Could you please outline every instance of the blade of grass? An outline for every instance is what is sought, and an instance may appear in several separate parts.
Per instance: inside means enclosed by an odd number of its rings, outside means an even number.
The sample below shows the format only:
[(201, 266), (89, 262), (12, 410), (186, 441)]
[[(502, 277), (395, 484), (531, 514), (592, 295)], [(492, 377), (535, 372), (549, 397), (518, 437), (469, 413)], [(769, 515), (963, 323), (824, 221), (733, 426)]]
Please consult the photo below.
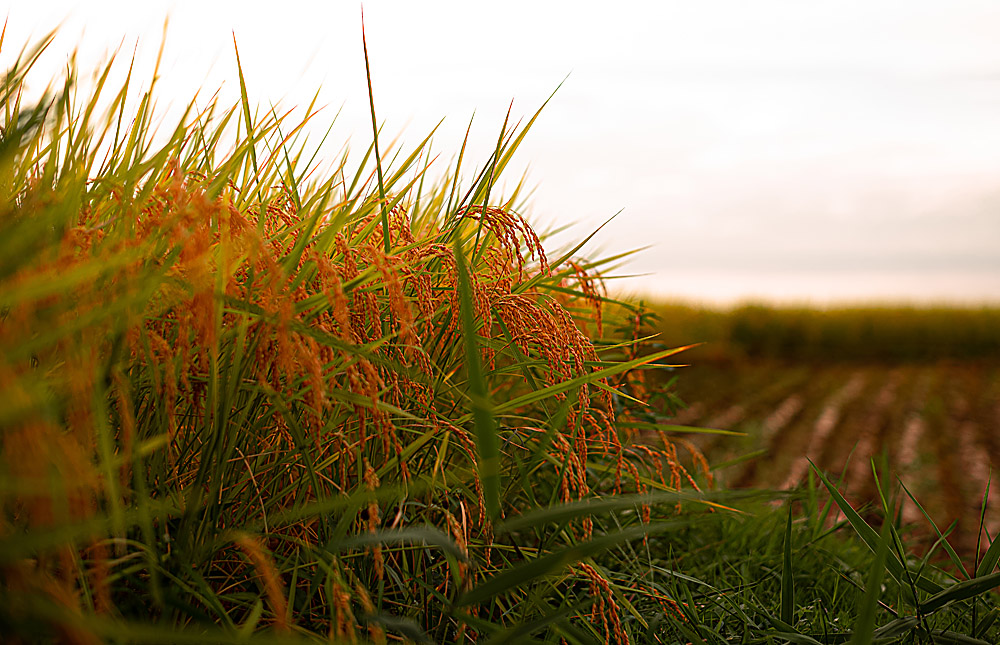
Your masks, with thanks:
[(373, 134), (373, 142), (381, 212), (384, 249), (386, 254), (391, 253), (391, 246), (385, 188), (379, 148), (378, 133), (370, 69), (370, 63), (368, 54), (362, 9), (361, 25), (362, 29), (362, 39), (371, 118)]
[[(689, 345), (660, 351), (631, 361), (615, 363), (610, 366), (576, 378), (565, 380), (494, 406), (493, 413), (498, 414), (506, 413), (528, 404), (537, 402), (556, 395), (567, 392), (595, 380), (619, 374), (676, 354), (693, 346)], [(465, 422), (469, 420), (470, 414), (460, 418), (458, 422)]]
[(463, 562), (468, 562), (468, 557), (458, 546), (452, 537), (431, 526), (411, 527), (403, 529), (383, 530), (370, 533), (364, 533), (331, 542), (326, 545), (325, 550), (331, 553), (337, 553), (378, 544), (424, 544), (436, 547)]
[[(248, 95), (244, 75), (241, 64), (235, 33), (235, 30), (233, 34), (234, 51), (236, 56), (241, 95), (241, 100), (243, 109), (245, 126), (248, 139), (252, 140), (252, 136), (254, 131), (250, 109)], [(249, 149), (250, 157), (255, 176), (259, 175), (259, 170), (257, 162), (255, 146), (250, 144)]]
[[(879, 535), (852, 507), (821, 470), (810, 460), (811, 466), (825, 486), (835, 502), (860, 537), (873, 552), (877, 551), (881, 542)], [(894, 554), (890, 553), (886, 559), (885, 566), (896, 581), (901, 583), (904, 577), (903, 565)], [(943, 587), (926, 577), (921, 575), (915, 581), (916, 586), (928, 592), (935, 593), (941, 592)]]
[(790, 625), (794, 625), (794, 580), (792, 568), (792, 518), (791, 505), (789, 503), (783, 550), (783, 561), (780, 592), (781, 610), (780, 617), (782, 621)]
[[(498, 535), (538, 526), (545, 523), (562, 523), (578, 517), (634, 509), (644, 505), (663, 504), (675, 505), (683, 501), (706, 501), (723, 499), (744, 498), (757, 494), (752, 492), (733, 491), (703, 494), (680, 492), (661, 492), (644, 494), (620, 495), (597, 499), (581, 500), (533, 510), (529, 512), (498, 524), (495, 530)], [(709, 515), (702, 519), (708, 521), (718, 519), (717, 515)]]
[(936, 612), (950, 603), (969, 599), (985, 593), (1000, 585), (1000, 571), (995, 573), (960, 582), (939, 593), (932, 596), (920, 604), (921, 611), (925, 614)]
[(890, 554), (891, 528), (891, 522), (887, 519), (881, 529), (875, 551), (875, 559), (871, 566), (866, 583), (865, 593), (859, 603), (858, 616), (849, 645), (866, 645), (872, 642), (872, 635), (875, 630), (876, 616), (883, 578), (886, 571), (887, 558)]
[(489, 398), (481, 362), (481, 353), (474, 316), (472, 289), (465, 258), (461, 248), (456, 240), (454, 247), (454, 255), (456, 263), (466, 369), (468, 373), (470, 402), (478, 452), (478, 467), (483, 488), (484, 499), (489, 517), (498, 518), (500, 511), (500, 448), (493, 408)]
[(947, 540), (937, 525), (927, 512), (901, 480), (898, 481), (902, 489), (928, 522), (934, 530), (939, 540), (952, 562), (956, 567), (967, 578), (971, 577), (969, 573), (961, 559)]
[(596, 537), (588, 541), (560, 549), (505, 569), (484, 581), (458, 598), (455, 605), (462, 606), (484, 602), (488, 599), (514, 590), (540, 577), (556, 573), (575, 563), (598, 554), (626, 541), (681, 528), (687, 525), (684, 520), (675, 520), (634, 527), (617, 532)]

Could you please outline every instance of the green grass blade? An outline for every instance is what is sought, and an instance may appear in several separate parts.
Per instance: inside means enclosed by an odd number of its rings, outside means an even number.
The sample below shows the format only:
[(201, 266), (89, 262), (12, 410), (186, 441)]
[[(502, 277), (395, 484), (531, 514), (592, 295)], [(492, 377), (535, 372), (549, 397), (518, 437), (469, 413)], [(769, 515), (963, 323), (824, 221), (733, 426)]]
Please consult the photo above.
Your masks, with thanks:
[(235, 34), (235, 31), (233, 35), (234, 49), (237, 61), (238, 73), (240, 83), (241, 99), (248, 142), (250, 140), (249, 152), (254, 172), (254, 176), (258, 176), (259, 172), (256, 155), (255, 147), (252, 143), (254, 131), (247, 90), (238, 50)]
[(922, 613), (929, 614), (935, 612), (953, 602), (970, 599), (985, 593), (1000, 585), (1000, 572), (960, 582), (939, 593), (932, 596), (919, 605)]
[(780, 592), (781, 608), (781, 620), (790, 625), (794, 625), (794, 580), (792, 568), (792, 518), (791, 505), (789, 503), (783, 550), (783, 561)]
[[(944, 645), (996, 645), (996, 641), (992, 642), (983, 640), (952, 631), (946, 630), (931, 630), (929, 634), (929, 642)], [(925, 634), (922, 630), (919, 635), (924, 636)]]
[(581, 613), (594, 600), (590, 598), (581, 601), (572, 606), (562, 608), (556, 611), (548, 611), (541, 617), (524, 623), (516, 624), (508, 629), (495, 634), (482, 645), (503, 645), (509, 643), (514, 643), (545, 642), (543, 641), (531, 641), (527, 640), (530, 635), (551, 624)]
[(654, 362), (673, 355), (690, 348), (692, 346), (686, 346), (659, 351), (631, 361), (616, 363), (608, 367), (569, 380), (565, 380), (494, 406), (493, 410), (496, 415), (512, 411), (529, 404), (534, 403), (571, 390), (599, 379), (610, 377)]
[(622, 421), (618, 423), (619, 427), (653, 431), (658, 431), (682, 434), (694, 434), (719, 435), (737, 437), (745, 437), (748, 433), (722, 429), (670, 424), (654, 423), (631, 421)]
[[(1000, 540), (995, 535), (992, 541), (982, 559), (976, 569), (976, 577), (981, 577), (992, 572), (1000, 561)], [(986, 507), (989, 501), (989, 495), (991, 482), (988, 479), (984, 495), (982, 505), (982, 516), (985, 516)], [(979, 524), (983, 524), (982, 518)], [(980, 534), (982, 533), (982, 529), (980, 529)]]
[(472, 414), (478, 451), (478, 467), (483, 488), (484, 499), (489, 517), (496, 518), (500, 514), (500, 445), (493, 408), (489, 399), (484, 372), (482, 368), (478, 331), (474, 318), (472, 287), (465, 258), (457, 241), (453, 247), (457, 268), (463, 338), (466, 368), (468, 375)]
[(821, 642), (807, 635), (795, 632), (778, 630), (778, 631), (767, 632), (767, 635), (776, 639), (780, 639), (780, 642), (792, 643), (798, 645), (823, 645)]
[(977, 568), (976, 573), (977, 577), (987, 574), (995, 569), (1000, 558), (1000, 540), (995, 537), (984, 555), (982, 560)]
[(384, 251), (388, 254), (391, 250), (390, 232), (388, 218), (388, 211), (378, 137), (378, 133), (370, 69), (370, 64), (366, 40), (362, 9), (362, 39), (371, 118), (373, 133), (373, 142), (381, 213)]
[(900, 485), (905, 493), (932, 527), (936, 533), (940, 542), (951, 560), (952, 564), (968, 578), (971, 577), (969, 573), (961, 559), (947, 540), (931, 517), (901, 480)]
[(360, 534), (328, 543), (325, 548), (329, 553), (336, 553), (379, 544), (424, 544), (436, 547), (464, 562), (468, 561), (467, 555), (460, 549), (451, 536), (431, 526), (384, 530)]
[(879, 535), (875, 551), (875, 559), (871, 566), (867, 580), (865, 593), (860, 601), (857, 618), (849, 645), (866, 645), (872, 642), (872, 636), (875, 630), (876, 613), (881, 592), (882, 580), (886, 571), (886, 563), (890, 553), (891, 531), (891, 522), (887, 518)]
[[(825, 486), (837, 505), (844, 514), (848, 521), (872, 552), (877, 552), (881, 541), (879, 535), (853, 508), (822, 471), (821, 472), (810, 459), (811, 466)], [(885, 561), (886, 568), (897, 582), (902, 582), (904, 578), (904, 566), (894, 554), (889, 553)], [(942, 586), (922, 575), (914, 581), (917, 587), (932, 593), (937, 593), (943, 590)], [(887, 524), (891, 523), (886, 519)]]
[(459, 606), (480, 603), (498, 595), (514, 590), (540, 577), (552, 574), (563, 570), (567, 567), (630, 540), (684, 527), (687, 522), (675, 520), (634, 527), (610, 534), (600, 536), (579, 544), (573, 545), (557, 550), (508, 568), (489, 578), (461, 596), (456, 603)]
[(883, 640), (890, 641), (900, 638), (912, 632), (919, 624), (919, 619), (915, 616), (904, 616), (893, 621), (875, 630), (872, 634), (872, 638), (875, 643)]
[[(580, 517), (633, 509), (645, 505), (662, 504), (673, 505), (685, 501), (704, 501), (742, 497), (754, 494), (738, 491), (711, 494), (696, 494), (681, 492), (661, 492), (646, 494), (618, 495), (597, 499), (581, 500), (537, 509), (498, 524), (495, 530), (497, 534), (506, 533), (539, 526), (548, 523), (562, 523)], [(716, 514), (699, 518), (699, 521), (711, 521), (717, 518)]]

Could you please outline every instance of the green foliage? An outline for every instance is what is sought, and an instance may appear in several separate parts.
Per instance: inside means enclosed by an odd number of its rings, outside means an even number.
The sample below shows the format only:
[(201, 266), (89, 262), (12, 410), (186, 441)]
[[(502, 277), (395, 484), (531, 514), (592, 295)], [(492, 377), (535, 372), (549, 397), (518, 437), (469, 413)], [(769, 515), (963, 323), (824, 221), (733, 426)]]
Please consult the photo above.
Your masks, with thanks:
[(758, 305), (743, 305), (727, 309), (714, 309), (678, 303), (660, 303), (653, 307), (660, 320), (650, 327), (661, 333), (667, 341), (701, 342), (706, 344), (691, 354), (691, 360), (781, 359), (785, 360), (823, 362), (846, 360), (922, 361), (937, 359), (1000, 359), (1000, 310), (994, 306), (966, 307), (869, 306), (816, 308)]
[[(752, 642), (835, 643), (995, 643), (1000, 636), (996, 621), (999, 600), (992, 590), (998, 586), (1000, 573), (984, 572), (969, 578), (962, 565), (946, 568), (934, 563), (953, 564), (941, 544), (921, 555), (906, 546), (905, 536), (893, 513), (894, 503), (889, 497), (880, 512), (864, 510), (867, 520), (847, 502), (831, 480), (816, 470), (819, 481), (788, 502), (800, 510), (794, 513), (771, 504), (743, 506), (753, 513), (722, 517), (717, 524), (701, 524), (680, 535), (687, 547), (652, 562), (653, 569), (674, 577), (665, 591), (675, 598), (687, 600), (687, 604), (658, 616), (660, 643), (681, 641), (715, 643)], [(810, 503), (824, 491), (832, 496), (833, 508)], [(832, 523), (838, 509), (845, 518)], [(790, 613), (788, 602), (793, 593), (795, 601)], [(880, 531), (873, 528), (871, 521), (881, 522)]]

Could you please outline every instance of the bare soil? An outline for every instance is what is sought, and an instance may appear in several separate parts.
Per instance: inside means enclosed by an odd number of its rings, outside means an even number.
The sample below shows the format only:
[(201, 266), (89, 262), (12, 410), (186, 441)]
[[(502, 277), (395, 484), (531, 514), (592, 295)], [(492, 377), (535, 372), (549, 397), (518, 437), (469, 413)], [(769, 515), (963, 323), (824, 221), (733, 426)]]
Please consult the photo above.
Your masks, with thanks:
[[(861, 363), (808, 366), (778, 362), (703, 364), (683, 369), (675, 391), (689, 406), (676, 414), (673, 423), (745, 432), (740, 439), (716, 435), (696, 435), (696, 442), (712, 463), (722, 463), (759, 449), (767, 450), (762, 456), (716, 472), (721, 486), (794, 489), (806, 482), (811, 462), (836, 478), (843, 478), (842, 490), (856, 508), (875, 503), (877, 494), (871, 461), (885, 457), (893, 483), (903, 483), (942, 530), (954, 524), (951, 544), (964, 553), (983, 550), (1000, 529), (1000, 486), (994, 481), (982, 523), (982, 505), (988, 480), (1000, 467), (1000, 363), (966, 361), (906, 364)], [(912, 526), (915, 536), (931, 537), (934, 531), (917, 506), (901, 491), (899, 508), (903, 522)]]

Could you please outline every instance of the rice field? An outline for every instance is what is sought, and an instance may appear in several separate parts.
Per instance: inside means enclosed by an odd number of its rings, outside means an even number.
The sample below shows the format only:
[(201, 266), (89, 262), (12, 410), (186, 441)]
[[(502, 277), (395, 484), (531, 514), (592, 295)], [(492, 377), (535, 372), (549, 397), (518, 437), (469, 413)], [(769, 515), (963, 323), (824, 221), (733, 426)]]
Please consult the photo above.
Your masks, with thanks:
[[(608, 299), (600, 274), (607, 260), (585, 258), (584, 245), (551, 250), (519, 210), (521, 185), (504, 195), (497, 181), (537, 116), (500, 126), (495, 153), (476, 165), (459, 150), (437, 180), (429, 174), (431, 136), (413, 150), (383, 149), (369, 76), (372, 141), (322, 174), (301, 124), (251, 106), (237, 52), (238, 105), (192, 105), (180, 123), (162, 125), (155, 114), (155, 81), (105, 88), (109, 68), (99, 70), (93, 94), (74, 92), (76, 69), (34, 104), (24, 89), (46, 40), (22, 50), (0, 86), (0, 640), (11, 643), (374, 643), (740, 643), (998, 642), (1000, 540), (967, 561), (944, 542), (950, 561), (922, 560), (907, 545), (888, 486), (878, 485), (880, 511), (859, 516), (822, 472), (807, 469), (803, 455), (837, 466), (849, 451), (845, 419), (873, 421), (862, 451), (902, 432), (895, 460), (923, 476), (925, 463), (937, 465), (935, 485), (921, 486), (938, 514), (966, 508), (990, 463), (975, 455), (987, 442), (998, 380), (995, 368), (837, 367), (819, 377), (796, 365), (717, 366), (684, 371), (682, 391), (692, 402), (683, 419), (665, 420), (656, 406), (676, 407), (676, 390), (656, 377), (689, 348), (646, 338), (644, 306)], [(678, 421), (747, 428), (761, 426), (738, 446), (678, 433)], [(770, 462), (723, 463), (756, 441), (777, 447)], [(805, 493), (793, 499), (771, 490), (726, 490), (726, 484), (792, 487), (805, 478)], [(848, 488), (867, 486), (863, 469), (849, 472)], [(944, 435), (953, 420), (960, 438)]]
[[(736, 431), (744, 436), (694, 435), (692, 440), (714, 464), (736, 463), (718, 468), (717, 476), (727, 486), (792, 490), (806, 483), (810, 460), (825, 471), (842, 477), (845, 495), (859, 505), (877, 501), (871, 461), (881, 461), (922, 504), (939, 526), (955, 524), (954, 539), (958, 549), (967, 553), (986, 546), (1000, 528), (1000, 504), (990, 502), (986, 510), (983, 536), (979, 535), (982, 500), (990, 478), (1000, 464), (1000, 361), (988, 355), (979, 359), (967, 357), (895, 360), (850, 358), (850, 351), (828, 351), (827, 360), (793, 360), (777, 357), (725, 359), (711, 346), (701, 349), (703, 361), (692, 351), (692, 365), (673, 372), (678, 376), (674, 392), (688, 405), (671, 419), (678, 424)], [(933, 534), (914, 502), (904, 499), (901, 510), (903, 521), (932, 538)], [(811, 348), (790, 346), (784, 354), (810, 352)], [(913, 327), (922, 324), (917, 310)], [(891, 347), (882, 352), (901, 351)]]

